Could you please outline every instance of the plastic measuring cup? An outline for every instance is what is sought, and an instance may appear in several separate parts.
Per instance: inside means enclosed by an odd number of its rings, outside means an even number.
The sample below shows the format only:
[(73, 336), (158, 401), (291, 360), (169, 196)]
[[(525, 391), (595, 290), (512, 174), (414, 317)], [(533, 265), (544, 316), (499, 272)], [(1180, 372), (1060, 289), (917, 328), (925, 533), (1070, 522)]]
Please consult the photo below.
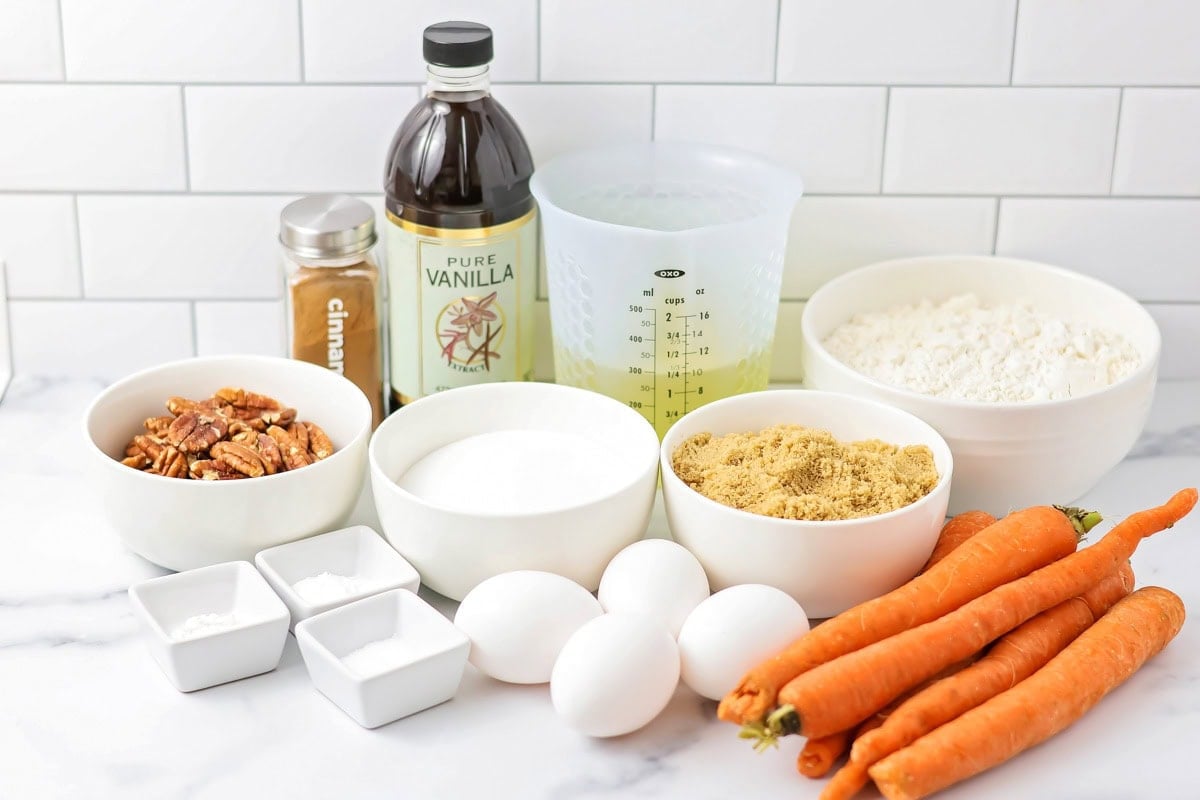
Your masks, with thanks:
[(557, 382), (605, 393), (642, 412), (661, 436), (674, 421), (693, 408), (728, 395), (764, 389), (767, 383), (789, 219), (803, 188), (799, 176), (754, 155), (731, 149), (679, 142), (656, 142), (599, 148), (563, 155), (536, 170), (530, 184), (542, 213)]

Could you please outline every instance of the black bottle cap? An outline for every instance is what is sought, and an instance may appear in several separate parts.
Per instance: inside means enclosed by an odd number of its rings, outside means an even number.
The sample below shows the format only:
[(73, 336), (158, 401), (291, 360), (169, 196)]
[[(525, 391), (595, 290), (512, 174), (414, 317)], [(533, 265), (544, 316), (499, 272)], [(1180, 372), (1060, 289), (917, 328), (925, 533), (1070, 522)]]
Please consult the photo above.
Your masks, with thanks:
[(493, 39), (491, 30), (488, 26), (475, 22), (461, 21), (447, 21), (434, 24), (425, 28), (423, 36), (423, 54), (426, 62), (436, 66), (459, 68), (485, 65), (493, 60)]

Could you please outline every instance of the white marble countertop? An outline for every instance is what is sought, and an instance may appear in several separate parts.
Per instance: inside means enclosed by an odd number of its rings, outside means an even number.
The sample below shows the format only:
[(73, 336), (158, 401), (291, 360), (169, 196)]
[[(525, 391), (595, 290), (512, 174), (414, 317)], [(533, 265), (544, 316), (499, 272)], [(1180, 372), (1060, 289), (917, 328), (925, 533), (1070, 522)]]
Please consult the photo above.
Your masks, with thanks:
[[(374, 731), (363, 730), (312, 688), (292, 637), (275, 672), (187, 695), (176, 692), (142, 648), (124, 591), (131, 582), (162, 572), (126, 550), (96, 514), (97, 504), (80, 472), (79, 416), (101, 384), (17, 377), (0, 407), (0, 798), (94, 798), (367, 797), (408, 798), (517, 797), (563, 800), (606, 797), (815, 798), (822, 784), (799, 777), (792, 766), (802, 740), (791, 738), (777, 751), (758, 756), (725, 724), (714, 721), (714, 706), (681, 688), (664, 714), (643, 731), (613, 740), (589, 740), (557, 722), (545, 688), (497, 684), (470, 668), (454, 701)], [(976, 800), (1196, 800), (1200, 795), (1193, 773), (1200, 719), (1200, 623), (1192, 621), (1168, 649), (1073, 728), (1040, 748), (940, 796)], [(1163, 500), (1177, 488), (1200, 481), (1200, 381), (1161, 384), (1147, 431), (1133, 453), (1082, 501), (1112, 519)], [(1144, 543), (1134, 561), (1140, 584), (1157, 583), (1177, 591), (1192, 610), (1200, 609), (1200, 517), (1194, 517)], [(445, 611), (453, 604), (431, 597)]]

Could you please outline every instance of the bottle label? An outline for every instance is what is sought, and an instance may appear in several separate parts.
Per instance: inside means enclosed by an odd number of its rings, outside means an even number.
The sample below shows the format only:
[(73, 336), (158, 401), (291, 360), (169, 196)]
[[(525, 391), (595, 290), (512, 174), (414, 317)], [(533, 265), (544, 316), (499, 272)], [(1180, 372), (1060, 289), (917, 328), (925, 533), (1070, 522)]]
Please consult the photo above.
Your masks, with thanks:
[(532, 371), (532, 314), (536, 288), (536, 209), (513, 221), (487, 228), (449, 229), (418, 225), (388, 213), (387, 242), (391, 344), (391, 382), (396, 400), (403, 404), (435, 392), (476, 383), (530, 379)]

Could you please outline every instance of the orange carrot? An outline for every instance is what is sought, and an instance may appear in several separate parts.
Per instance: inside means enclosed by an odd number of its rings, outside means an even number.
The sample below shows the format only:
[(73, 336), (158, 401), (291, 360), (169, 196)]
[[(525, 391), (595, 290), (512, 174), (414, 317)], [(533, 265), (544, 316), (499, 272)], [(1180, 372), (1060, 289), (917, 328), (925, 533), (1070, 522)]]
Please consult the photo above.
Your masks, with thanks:
[[(1095, 544), (993, 590), (938, 619), (906, 631), (811, 670), (788, 683), (778, 695), (787, 706), (773, 713), (770, 721), (775, 730), (819, 737), (856, 724), (908, 689), (931, 677), (942, 669), (981, 650), (985, 645), (1041, 612), (1086, 591), (1115, 571), (1131, 556), (1141, 540), (1177, 522), (1193, 508), (1198, 497), (1195, 489), (1181, 490), (1164, 505), (1130, 515)], [(960, 550), (985, 537), (981, 533)]]
[(1037, 672), (1011, 689), (996, 696), (870, 767), (869, 773), (887, 800), (916, 800), (1004, 762), (1068, 727), (1167, 645), (1183, 626), (1185, 611), (1181, 599), (1165, 589), (1150, 587), (1138, 590), (1120, 602)]
[(789, 681), (808, 670), (906, 630), (938, 618), (985, 593), (1075, 551), (1079, 537), (1098, 521), (1098, 515), (1041, 506), (1015, 512), (977, 533), (926, 572), (893, 591), (859, 605), (819, 625), (773, 657), (754, 667), (720, 703), (717, 715), (724, 720), (742, 724), (758, 723), (775, 704), (777, 691)]
[[(882, 723), (883, 717), (881, 712), (859, 726), (857, 730), (848, 729), (825, 737), (807, 740), (797, 757), (797, 769), (800, 774), (812, 778), (822, 778), (847, 750), (852, 742), (868, 728), (872, 729)], [(922, 574), (972, 536), (995, 522), (995, 518), (986, 512), (975, 510), (961, 513), (947, 521), (943, 526), (929, 558), (921, 570)]]
[(808, 739), (797, 757), (797, 769), (800, 774), (810, 778), (819, 778), (824, 776), (847, 749), (854, 731), (850, 730), (843, 730), (827, 736), (814, 739)]
[(922, 574), (936, 563), (942, 560), (960, 545), (979, 532), (997, 522), (996, 518), (986, 512), (978, 510), (972, 510), (958, 514), (944, 524), (927, 562), (921, 569)]
[(1082, 596), (1074, 598), (1038, 615), (998, 640), (983, 658), (949, 678), (936, 682), (900, 704), (877, 729), (856, 739), (848, 762), (823, 789), (819, 800), (847, 800), (866, 784), (871, 765), (1020, 682), (1045, 664), (1133, 589), (1134, 577), (1127, 561), (1118, 572), (1107, 577)]

